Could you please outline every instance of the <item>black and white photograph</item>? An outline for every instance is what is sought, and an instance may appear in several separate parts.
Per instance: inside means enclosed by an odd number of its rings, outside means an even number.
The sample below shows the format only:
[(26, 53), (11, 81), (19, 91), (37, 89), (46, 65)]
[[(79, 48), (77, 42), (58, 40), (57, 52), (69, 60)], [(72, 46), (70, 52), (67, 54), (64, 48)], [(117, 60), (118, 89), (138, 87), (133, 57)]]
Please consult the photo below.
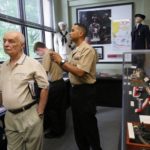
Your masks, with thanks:
[(99, 61), (102, 60), (104, 57), (104, 47), (102, 46), (94, 46), (95, 51), (96, 49), (98, 60), (97, 58), (97, 62), (101, 62)]
[(111, 9), (99, 10), (94, 11), (89, 9), (84, 10), (84, 11), (81, 9), (80, 9), (76, 11), (78, 11), (78, 22), (83, 24), (87, 27), (88, 33), (87, 37), (88, 41), (88, 43), (93, 44), (110, 44), (111, 42), (111, 18), (110, 20), (111, 14)]

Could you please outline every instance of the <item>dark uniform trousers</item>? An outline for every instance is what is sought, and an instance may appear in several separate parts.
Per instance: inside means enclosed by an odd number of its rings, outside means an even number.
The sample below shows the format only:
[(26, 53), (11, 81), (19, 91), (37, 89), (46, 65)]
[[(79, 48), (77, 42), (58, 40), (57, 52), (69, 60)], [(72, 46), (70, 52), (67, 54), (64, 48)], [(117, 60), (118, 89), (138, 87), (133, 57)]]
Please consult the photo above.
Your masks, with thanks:
[(144, 69), (145, 59), (145, 54), (133, 54), (132, 57), (132, 64), (133, 66), (137, 66), (139, 68)]
[(97, 120), (95, 116), (96, 112), (95, 95), (96, 94), (95, 91), (96, 91), (94, 83), (93, 85), (84, 84), (82, 85), (78, 85), (71, 88), (71, 103), (73, 118), (74, 129), (75, 139), (78, 146), (79, 150), (90, 150), (90, 146), (92, 149), (93, 150), (101, 150), (100, 145), (100, 141), (97, 124)]
[(50, 128), (52, 133), (56, 134), (54, 135), (59, 135), (64, 134), (65, 130), (66, 114), (66, 84), (64, 80), (62, 78), (61, 80), (53, 81), (55, 82), (50, 82), (50, 86), (48, 100), (45, 111), (44, 127), (45, 129)]

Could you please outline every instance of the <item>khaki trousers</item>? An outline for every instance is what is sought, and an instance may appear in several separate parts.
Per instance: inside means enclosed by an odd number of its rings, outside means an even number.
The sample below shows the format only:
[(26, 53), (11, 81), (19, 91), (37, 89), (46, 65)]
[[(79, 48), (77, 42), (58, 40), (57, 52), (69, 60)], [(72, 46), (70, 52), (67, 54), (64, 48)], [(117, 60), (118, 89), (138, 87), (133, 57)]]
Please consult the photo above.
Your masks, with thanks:
[(8, 150), (42, 150), (43, 140), (43, 119), (41, 119), (38, 115), (36, 110), (37, 106), (36, 104), (29, 109), (23, 112), (16, 114), (11, 113), (8, 111), (6, 112), (5, 119), (5, 130), (8, 142), (7, 149)]

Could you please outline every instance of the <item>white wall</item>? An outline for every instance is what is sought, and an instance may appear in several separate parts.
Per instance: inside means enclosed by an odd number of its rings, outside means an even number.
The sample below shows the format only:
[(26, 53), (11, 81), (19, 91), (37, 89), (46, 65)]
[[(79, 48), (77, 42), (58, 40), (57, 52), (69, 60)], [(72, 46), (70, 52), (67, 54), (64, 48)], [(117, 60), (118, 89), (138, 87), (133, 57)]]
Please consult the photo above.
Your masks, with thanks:
[[(98, 6), (108, 5), (115, 4), (128, 3), (132, 2), (134, 3), (134, 7), (135, 13), (142, 13), (146, 15), (146, 18), (145, 23), (149, 25), (150, 25), (150, 13), (149, 8), (150, 4), (150, 0), (53, 0), (55, 1), (56, 15), (56, 21), (62, 20), (68, 23), (70, 29), (72, 27), (70, 26), (76, 22), (76, 9), (79, 8), (87, 7)], [(108, 72), (112, 74), (115, 74), (122, 73), (122, 64), (98, 64), (97, 67), (97, 71), (104, 72)]]

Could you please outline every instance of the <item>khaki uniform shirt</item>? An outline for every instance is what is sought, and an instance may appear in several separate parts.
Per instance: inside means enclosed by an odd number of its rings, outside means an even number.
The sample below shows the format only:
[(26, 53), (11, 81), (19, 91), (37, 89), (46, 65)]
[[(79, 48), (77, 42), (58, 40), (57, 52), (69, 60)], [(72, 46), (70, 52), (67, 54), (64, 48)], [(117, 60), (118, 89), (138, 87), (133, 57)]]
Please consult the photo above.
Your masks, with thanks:
[(52, 82), (60, 79), (63, 78), (63, 71), (58, 64), (57, 64), (53, 61), (51, 60), (50, 56), (49, 52), (50, 54), (50, 51), (46, 51), (46, 52), (43, 57), (42, 64), (46, 72), (48, 72), (48, 76), (50, 81)]
[(44, 69), (40, 63), (36, 60), (29, 57), (24, 54), (22, 54), (22, 55), (18, 61), (16, 63), (14, 67), (11, 67), (10, 64), (10, 60), (7, 61), (3, 63), (1, 68), (0, 85), (0, 89), (2, 92), (3, 105), (7, 108), (5, 109), (15, 109), (20, 108), (32, 102), (33, 102), (33, 100), (31, 96), (31, 94), (28, 87), (28, 82), (35, 79), (36, 80), (39, 87), (42, 88), (48, 88), (49, 85), (46, 73)]
[(92, 84), (96, 82), (96, 53), (94, 49), (88, 44), (85, 42), (81, 42), (83, 43), (78, 46), (80, 47), (78, 47), (73, 51), (72, 52), (71, 56), (69, 60), (69, 63), (73, 65), (86, 72), (84, 76), (82, 77), (78, 77), (70, 73), (69, 74), (69, 78), (72, 85), (87, 84)]

